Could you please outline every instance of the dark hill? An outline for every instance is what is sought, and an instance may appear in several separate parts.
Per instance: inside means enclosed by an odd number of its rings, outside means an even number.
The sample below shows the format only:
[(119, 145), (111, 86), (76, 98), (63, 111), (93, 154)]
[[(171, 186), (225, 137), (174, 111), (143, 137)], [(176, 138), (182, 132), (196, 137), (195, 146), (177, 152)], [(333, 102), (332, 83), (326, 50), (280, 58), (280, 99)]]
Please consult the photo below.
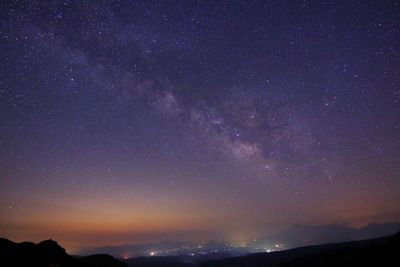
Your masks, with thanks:
[(92, 267), (96, 266), (103, 267), (122, 267), (126, 265), (109, 255), (95, 255), (86, 257), (82, 257), (78, 259), (71, 256), (66, 253), (65, 249), (60, 246), (57, 242), (50, 240), (43, 241), (38, 244), (36, 244), (29, 242), (16, 243), (0, 237), (0, 266), (14, 267), (25, 266), (46, 267), (50, 266), (67, 267)]
[(264, 238), (260, 238), (257, 240), (263, 240), (267, 241), (266, 243), (272, 242), (273, 243), (283, 243), (288, 248), (292, 248), (331, 243), (336, 243), (347, 242), (353, 240), (362, 240), (371, 239), (394, 234), (400, 229), (400, 223), (370, 224), (361, 228), (354, 228), (347, 224), (337, 224), (313, 226), (309, 225), (294, 225), (273, 235)]
[[(304, 247), (283, 251), (267, 253), (258, 253), (245, 256), (195, 262), (188, 262), (186, 256), (168, 257), (145, 257), (129, 259), (125, 262), (130, 266), (139, 267), (238, 267), (283, 267), (350, 266), (354, 267), (363, 266), (400, 266), (400, 233), (392, 236), (375, 239), (323, 245)], [(0, 238), (0, 266), (5, 266), (9, 267), (18, 266), (37, 266), (82, 267), (121, 267), (128, 266), (107, 254), (101, 254), (77, 258), (68, 255), (62, 247), (52, 240), (47, 240), (37, 244), (28, 242), (16, 243), (9, 240)]]
[(247, 256), (230, 258), (202, 263), (202, 267), (259, 267), (263, 266), (270, 267), (301, 267), (305, 266), (309, 267), (320, 266), (350, 266), (354, 267), (377, 266), (400, 266), (400, 245), (399, 241), (400, 237), (400, 233), (393, 236), (370, 240), (357, 241), (342, 243), (313, 246), (299, 248), (283, 251), (268, 253), (262, 253), (252, 254)]
[(367, 240), (338, 243), (303, 247), (282, 251), (267, 253), (257, 253), (239, 257), (230, 257), (216, 260), (198, 259), (192, 262), (188, 261), (187, 257), (183, 256), (153, 257), (142, 257), (129, 259), (125, 262), (132, 267), (290, 267), (343, 266), (362, 267), (369, 266), (400, 266), (400, 260), (398, 256), (400, 253), (400, 233), (393, 236)]
[(280, 265), (280, 267), (309, 267), (326, 266), (326, 267), (341, 266), (400, 266), (400, 261), (399, 257), (400, 253), (400, 235), (399, 233), (382, 244), (371, 244), (357, 247), (340, 248), (322, 252), (320, 253), (298, 258)]

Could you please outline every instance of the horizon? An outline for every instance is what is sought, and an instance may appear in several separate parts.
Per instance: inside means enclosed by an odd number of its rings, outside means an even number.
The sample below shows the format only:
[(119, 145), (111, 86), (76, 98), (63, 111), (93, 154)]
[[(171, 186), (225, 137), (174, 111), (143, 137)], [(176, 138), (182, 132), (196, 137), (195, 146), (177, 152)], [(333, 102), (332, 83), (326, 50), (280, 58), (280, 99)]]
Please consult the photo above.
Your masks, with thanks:
[(388, 222), (384, 223), (371, 223), (367, 225), (357, 227), (345, 223), (321, 225), (293, 225), (281, 231), (268, 235), (261, 236), (247, 240), (234, 241), (230, 240), (208, 240), (204, 239), (198, 240), (163, 240), (155, 242), (139, 243), (129, 243), (89, 247), (83, 244), (79, 247), (71, 250), (66, 247), (52, 238), (37, 241), (29, 240), (13, 240), (3, 237), (13, 242), (22, 242), (39, 243), (50, 240), (56, 241), (58, 245), (65, 249), (68, 254), (78, 256), (107, 254), (119, 259), (127, 260), (131, 258), (150, 257), (163, 257), (167, 256), (172, 257), (180, 256), (199, 257), (210, 256), (218, 258), (243, 256), (255, 253), (283, 251), (303, 247), (342, 243), (349, 242), (380, 239), (399, 234), (400, 226), (400, 222)]
[[(373, 239), (396, 234), (400, 232), (400, 222), (387, 222), (385, 223), (373, 223), (363, 226), (355, 227), (345, 223), (339, 224), (317, 225), (293, 225), (281, 231), (267, 235), (263, 235), (245, 240), (238, 240), (234, 241), (230, 240), (163, 240), (155, 242), (145, 243), (129, 243), (92, 247), (81, 247), (69, 252), (76, 255), (109, 254), (115, 257), (124, 259), (137, 257), (168, 256), (172, 256), (189, 255), (193, 256), (214, 253), (216, 248), (221, 253), (231, 253), (236, 256), (251, 253), (268, 252), (286, 250), (305, 246), (354, 241)], [(303, 243), (299, 238), (298, 234), (311, 238), (317, 238)], [(344, 230), (347, 237), (342, 237)], [(297, 228), (302, 228), (299, 233)], [(305, 232), (304, 230), (312, 232), (310, 237), (310, 232)], [(227, 249), (236, 248), (232, 251)], [(374, 227), (378, 229), (370, 230)], [(315, 237), (316, 233), (320, 237)], [(180, 249), (174, 251), (177, 247)]]
[(274, 234), (294, 225), (348, 225), (361, 227), (374, 223), (400, 222), (400, 35), (400, 5), (393, 1), (382, 3), (351, 1), (220, 1), (170, 1), (75, 2), (63, 1), (5, 1), (0, 4), (0, 159), (0, 236), (19, 241), (38, 241), (52, 238), (72, 252), (80, 247), (97, 247), (106, 245), (155, 243), (164, 240), (240, 242)]

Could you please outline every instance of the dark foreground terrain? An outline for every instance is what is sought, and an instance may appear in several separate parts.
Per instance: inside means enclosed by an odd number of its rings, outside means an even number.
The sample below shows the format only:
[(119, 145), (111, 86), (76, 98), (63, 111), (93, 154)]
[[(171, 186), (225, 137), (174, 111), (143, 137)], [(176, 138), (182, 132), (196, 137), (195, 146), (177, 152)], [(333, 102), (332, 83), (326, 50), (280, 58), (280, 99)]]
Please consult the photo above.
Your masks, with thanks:
[(268, 253), (259, 253), (241, 257), (223, 259), (216, 261), (203, 263), (201, 267), (223, 267), (227, 266), (234, 267), (239, 266), (254, 267), (258, 266), (301, 267), (305, 266), (310, 267), (319, 266), (323, 267), (336, 266), (350, 266), (354, 267), (363, 266), (400, 266), (400, 233), (393, 236), (370, 240), (359, 241), (313, 246), (299, 248), (283, 251)]
[(0, 238), (0, 266), (9, 267), (15, 266), (38, 267), (51, 267), (55, 266), (60, 267), (92, 267), (96, 266), (101, 267), (127, 267), (127, 265), (109, 255), (102, 254), (83, 257), (79, 257), (79, 258), (68, 255), (65, 251), (65, 249), (58, 245), (58, 243), (52, 240), (47, 240), (36, 244), (29, 242), (16, 243), (6, 239)]
[(305, 247), (282, 251), (267, 253), (258, 253), (240, 257), (233, 257), (216, 260), (199, 259), (196, 262), (187, 260), (191, 258), (186, 256), (166, 257), (148, 257), (132, 258), (122, 262), (110, 256), (105, 254), (82, 257), (73, 257), (67, 254), (64, 249), (54, 241), (50, 240), (44, 241), (38, 244), (28, 242), (16, 243), (6, 239), (0, 239), (0, 266), (53, 266), (68, 267), (81, 266), (118, 267), (122, 266), (141, 267), (237, 267), (260, 267), (264, 266), (269, 267), (301, 267), (305, 266), (309, 267), (320, 266), (350, 266), (354, 267), (363, 266), (400, 266), (400, 233), (395, 235), (377, 239), (331, 244)]

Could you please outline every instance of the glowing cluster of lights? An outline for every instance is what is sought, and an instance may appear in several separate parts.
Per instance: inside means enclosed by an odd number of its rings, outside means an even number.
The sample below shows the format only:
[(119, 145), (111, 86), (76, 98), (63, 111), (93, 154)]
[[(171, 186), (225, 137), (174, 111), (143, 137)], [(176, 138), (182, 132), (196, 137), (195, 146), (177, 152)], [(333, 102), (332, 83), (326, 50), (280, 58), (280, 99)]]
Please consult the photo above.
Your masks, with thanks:
[(156, 251), (150, 251), (149, 254), (150, 256), (154, 256), (158, 254), (157, 253)]

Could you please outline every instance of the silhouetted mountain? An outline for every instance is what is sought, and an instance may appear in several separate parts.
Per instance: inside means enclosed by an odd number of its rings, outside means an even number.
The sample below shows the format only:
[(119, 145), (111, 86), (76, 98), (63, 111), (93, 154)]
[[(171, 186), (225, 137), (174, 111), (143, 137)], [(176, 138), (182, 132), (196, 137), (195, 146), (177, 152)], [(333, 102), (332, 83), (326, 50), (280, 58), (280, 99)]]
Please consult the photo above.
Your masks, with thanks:
[(194, 254), (198, 255), (202, 251), (210, 252), (216, 250), (220, 252), (225, 248), (224, 252), (228, 252), (232, 255), (212, 255), (220, 257), (240, 256), (255, 252), (262, 251), (255, 248), (274, 248), (274, 244), (282, 244), (282, 248), (287, 249), (306, 246), (322, 244), (344, 242), (355, 240), (371, 239), (394, 234), (400, 229), (400, 223), (386, 223), (382, 224), (371, 224), (361, 228), (354, 228), (346, 224), (337, 224), (316, 226), (302, 225), (296, 225), (288, 228), (278, 233), (266, 237), (256, 238), (257, 241), (250, 243), (247, 247), (237, 248), (234, 252), (228, 243), (213, 241), (208, 241), (202, 244), (201, 249), (198, 249), (198, 243), (192, 242), (167, 241), (154, 243), (140, 244), (128, 244), (116, 246), (109, 246), (90, 248), (80, 248), (78, 252), (85, 255), (96, 254), (109, 254), (115, 257), (122, 257), (122, 255), (135, 255), (135, 257), (144, 256), (148, 256), (150, 251), (156, 251), (158, 256), (172, 256)]
[(5, 266), (9, 267), (18, 266), (30, 266), (45, 267), (49, 266), (70, 267), (92, 267), (96, 266), (103, 267), (122, 267), (126, 265), (109, 255), (95, 255), (86, 257), (76, 258), (69, 255), (65, 252), (65, 249), (58, 245), (58, 243), (52, 240), (43, 241), (38, 244), (36, 244), (29, 242), (16, 243), (0, 237), (0, 266)]
[(0, 259), (2, 263), (7, 263), (2, 266), (49, 266), (53, 265), (64, 266), (81, 266), (78, 261), (66, 253), (65, 250), (54, 241), (50, 240), (43, 241), (37, 245), (33, 243), (29, 242), (16, 243), (6, 239), (0, 239)]
[(400, 250), (400, 233), (395, 236), (383, 244), (372, 244), (356, 247), (351, 247), (331, 250), (298, 258), (279, 265), (279, 267), (311, 267), (324, 266), (328, 267), (339, 266), (355, 266), (353, 267), (362, 266), (400, 266), (400, 260), (399, 256)]
[(371, 239), (394, 234), (400, 229), (400, 223), (386, 223), (384, 224), (370, 224), (361, 228), (354, 228), (346, 224), (337, 224), (316, 226), (304, 225), (296, 225), (288, 228), (276, 234), (268, 236), (269, 237), (259, 239), (260, 242), (267, 241), (273, 243), (280, 243), (284, 244), (286, 248), (291, 248), (310, 245), (324, 244), (329, 243), (345, 242), (353, 240), (358, 240)]
[(215, 260), (208, 260), (207, 257), (190, 260), (190, 256), (150, 257), (142, 257), (129, 259), (125, 262), (131, 267), (228, 267), (273, 267), (334, 266), (352, 266), (356, 267), (360, 266), (400, 266), (400, 260), (397, 256), (400, 252), (400, 233), (397, 235), (367, 240), (303, 247), (282, 251), (266, 253), (257, 253), (239, 257), (233, 257)]
[(253, 267), (285, 267), (350, 266), (354, 267), (377, 266), (400, 266), (400, 259), (398, 256), (400, 252), (400, 233), (395, 235), (374, 239), (304, 247), (282, 251), (266, 253), (257, 253), (239, 257), (233, 257), (215, 260), (211, 260), (206, 256), (197, 258), (190, 256), (148, 257), (139, 257), (126, 260), (125, 263), (119, 261), (109, 255), (102, 254), (83, 257), (73, 257), (67, 254), (64, 249), (52, 240), (47, 240), (37, 244), (28, 242), (16, 243), (9, 240), (0, 238), (0, 266), (5, 266), (9, 267), (18, 266), (39, 266), (82, 267), (121, 267), (129, 265), (131, 267)]
[(283, 251), (267, 253), (262, 253), (252, 254), (247, 256), (230, 258), (202, 263), (201, 267), (258, 267), (262, 266), (273, 267), (301, 267), (306, 266), (310, 267), (319, 266), (350, 266), (354, 267), (377, 266), (400, 266), (400, 259), (398, 256), (400, 252), (400, 233), (395, 236), (369, 240), (332, 244), (305, 247)]

